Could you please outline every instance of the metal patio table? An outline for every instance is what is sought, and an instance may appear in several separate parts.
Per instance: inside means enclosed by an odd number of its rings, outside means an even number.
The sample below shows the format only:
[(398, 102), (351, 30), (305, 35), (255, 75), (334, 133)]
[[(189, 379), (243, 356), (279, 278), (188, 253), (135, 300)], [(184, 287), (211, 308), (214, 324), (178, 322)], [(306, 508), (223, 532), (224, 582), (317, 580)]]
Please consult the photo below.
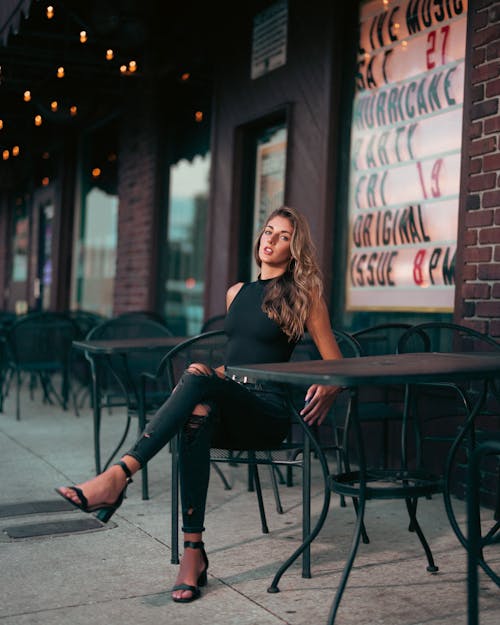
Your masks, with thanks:
[[(270, 381), (284, 383), (289, 390), (294, 385), (306, 386), (313, 384), (335, 385), (349, 387), (353, 404), (351, 414), (357, 439), (361, 440), (361, 431), (357, 416), (357, 387), (368, 385), (388, 385), (401, 384), (409, 390), (420, 383), (456, 383), (482, 380), (485, 388), (500, 374), (500, 353), (463, 353), (413, 353), (330, 360), (233, 366), (228, 367), (228, 373), (246, 377), (254, 381)], [(363, 452), (360, 451), (358, 471), (329, 476), (325, 483), (325, 496), (322, 510), (314, 528), (304, 537), (301, 545), (278, 570), (268, 592), (277, 592), (281, 576), (318, 534), (327, 516), (329, 501), (327, 491), (331, 490), (357, 498), (358, 502), (357, 520), (351, 549), (329, 614), (328, 623), (332, 625), (358, 548), (363, 524), (364, 511), (366, 499), (375, 498), (404, 498), (407, 502), (411, 528), (420, 534), (416, 520), (416, 504), (411, 505), (411, 501), (443, 490), (447, 515), (455, 532), (457, 525), (450, 502), (450, 475), (451, 457), (448, 461), (444, 480), (413, 470), (404, 471), (405, 450), (402, 449), (403, 458), (402, 469), (384, 474), (371, 475), (367, 472)], [(480, 410), (486, 395), (485, 390), (477, 400), (468, 415), (464, 427), (469, 427)], [(422, 534), (420, 538), (429, 562), (428, 571), (437, 570), (432, 560), (432, 555)], [(290, 407), (305, 431), (309, 430), (289, 401)], [(387, 481), (387, 486), (371, 486), (375, 482)], [(320, 448), (318, 454), (322, 463), (326, 462)], [(464, 546), (468, 549), (468, 543), (464, 540)]]

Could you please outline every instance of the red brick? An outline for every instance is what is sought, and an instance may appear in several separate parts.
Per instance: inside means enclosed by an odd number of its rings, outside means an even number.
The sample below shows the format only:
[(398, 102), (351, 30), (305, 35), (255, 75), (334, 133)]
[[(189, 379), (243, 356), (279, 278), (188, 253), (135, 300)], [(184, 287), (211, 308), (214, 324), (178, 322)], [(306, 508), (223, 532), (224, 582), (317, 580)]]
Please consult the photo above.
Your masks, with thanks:
[(485, 174), (473, 175), (469, 177), (468, 186), (468, 191), (473, 192), (477, 191), (481, 191), (495, 188), (496, 184), (496, 174), (494, 173)]
[(465, 280), (477, 280), (478, 269), (477, 265), (473, 264), (469, 265), (464, 265), (463, 269), (462, 270), (462, 279)]
[(489, 118), (484, 120), (484, 132), (485, 134), (489, 134), (500, 131), (500, 116), (495, 116), (497, 117)]
[(462, 300), (460, 304), (459, 310), (461, 318), (471, 317), (475, 316), (475, 302)]
[(474, 67), (480, 66), (482, 64), (486, 61), (486, 48), (482, 47), (478, 48), (477, 47), (473, 49), (471, 56), (471, 66)]
[(500, 168), (500, 153), (494, 153), (496, 154), (485, 155), (483, 159), (483, 172), (492, 171), (498, 171)]
[(465, 231), (463, 237), (463, 244), (466, 246), (476, 245), (478, 236), (477, 234), (477, 230), (473, 229), (470, 229)]
[[(474, 7), (475, 11), (479, 14), (482, 12), (481, 10), (488, 7), (493, 4), (494, 0), (473, 0), (474, 2)], [(488, 11), (483, 11), (484, 14), (488, 15)], [(469, 8), (473, 8), (470, 5), (471, 3), (469, 2)]]
[(492, 319), (491, 321), (490, 319), (489, 330), (489, 335), (495, 337), (500, 337), (500, 320)]
[(483, 194), (482, 199), (482, 204), (483, 208), (489, 208), (496, 207), (500, 206), (500, 191), (499, 190), (495, 191), (488, 191)]
[[(496, 225), (500, 225), (500, 208), (497, 208), (497, 210), (495, 210), (494, 219), (495, 226)], [(499, 201), (496, 206), (500, 206), (500, 201)]]
[[(486, 85), (486, 98), (490, 98), (498, 96), (500, 93), (500, 79), (489, 81)], [(500, 49), (497, 52), (497, 59), (500, 55)], [(500, 42), (497, 43), (498, 47), (500, 48)]]
[(479, 227), (490, 226), (493, 224), (493, 220), (494, 212), (490, 210), (481, 210), (467, 213), (466, 218), (466, 227)]
[(482, 155), (488, 153), (494, 152), (496, 150), (497, 142), (496, 136), (492, 137), (482, 138), (476, 141), (471, 142), (469, 150), (470, 156), (475, 156)]
[(488, 19), (489, 23), (493, 23), (497, 21), (500, 21), (500, 5), (496, 1), (491, 8), (488, 9)]
[(478, 266), (478, 280), (500, 280), (500, 264), (482, 264)]
[(490, 295), (491, 289), (490, 285), (486, 283), (467, 283), (463, 285), (461, 294), (463, 298), (468, 299), (489, 299)]
[(485, 82), (492, 79), (497, 78), (500, 74), (500, 62), (490, 62), (479, 66), (471, 71), (471, 80), (472, 84), (476, 84), (481, 82)]
[(500, 38), (500, 24), (494, 24), (474, 34), (474, 45), (479, 46), (487, 44)]
[[(468, 128), (468, 137), (472, 139), (476, 139), (482, 136), (483, 132), (483, 120), (479, 120), (475, 122), (470, 124)], [(489, 120), (485, 120), (485, 122), (487, 121)]]
[(476, 11), (473, 15), (473, 29), (476, 31), (485, 27), (488, 25), (489, 20), (488, 11)]
[[(498, 111), (498, 100), (495, 98), (476, 103), (472, 105), (471, 114), (471, 119), (473, 120), (481, 118), (488, 117), (497, 113)], [(498, 66), (500, 70), (500, 62)]]
[[(464, 250), (464, 262), (488, 262), (492, 260), (492, 248), (488, 246), (489, 247), (469, 247)], [(481, 237), (481, 230), (480, 235)]]
[[(482, 170), (483, 159), (481, 158), (474, 158), (476, 159), (471, 159), (470, 163), (469, 172), (471, 174), (476, 174), (481, 172)], [(478, 197), (476, 196), (468, 196), (471, 197)]]
[(500, 317), (500, 301), (478, 301), (476, 304), (476, 315), (480, 317)]
[(493, 284), (492, 291), (492, 297), (500, 299), (500, 282)]
[(485, 244), (491, 244), (500, 243), (500, 227), (494, 227), (492, 228), (484, 228), (480, 230), (479, 235), (479, 243), (484, 245)]
[(500, 262), (500, 246), (496, 246), (494, 249), (494, 261), (496, 262)]
[(489, 44), (486, 49), (486, 59), (489, 61), (498, 59), (500, 55), (500, 41), (496, 41)]

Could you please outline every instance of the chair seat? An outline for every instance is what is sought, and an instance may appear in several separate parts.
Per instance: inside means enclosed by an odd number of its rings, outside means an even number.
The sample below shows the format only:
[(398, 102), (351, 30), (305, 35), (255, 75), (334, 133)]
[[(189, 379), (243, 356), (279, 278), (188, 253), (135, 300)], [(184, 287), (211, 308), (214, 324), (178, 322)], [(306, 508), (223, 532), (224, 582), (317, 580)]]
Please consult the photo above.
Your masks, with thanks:
[[(442, 492), (443, 488), (443, 480), (438, 476), (422, 470), (388, 469), (370, 469), (366, 471), (364, 482), (366, 483), (364, 495), (365, 499), (402, 499), (420, 497), (424, 497)], [(354, 497), (359, 497), (362, 488), (361, 471), (353, 471), (330, 476), (329, 481), (330, 489), (336, 493)]]

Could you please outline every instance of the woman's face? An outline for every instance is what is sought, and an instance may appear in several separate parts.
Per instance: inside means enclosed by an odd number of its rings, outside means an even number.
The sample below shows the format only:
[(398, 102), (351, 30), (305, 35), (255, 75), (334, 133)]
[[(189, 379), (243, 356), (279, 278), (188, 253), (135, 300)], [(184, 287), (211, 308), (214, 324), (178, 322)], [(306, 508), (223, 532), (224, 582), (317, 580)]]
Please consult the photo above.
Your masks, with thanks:
[(274, 270), (279, 269), (281, 273), (285, 271), (288, 265), (291, 255), (290, 245), (293, 231), (293, 226), (289, 219), (281, 216), (276, 216), (268, 222), (260, 239), (259, 250), (259, 258), (262, 265)]

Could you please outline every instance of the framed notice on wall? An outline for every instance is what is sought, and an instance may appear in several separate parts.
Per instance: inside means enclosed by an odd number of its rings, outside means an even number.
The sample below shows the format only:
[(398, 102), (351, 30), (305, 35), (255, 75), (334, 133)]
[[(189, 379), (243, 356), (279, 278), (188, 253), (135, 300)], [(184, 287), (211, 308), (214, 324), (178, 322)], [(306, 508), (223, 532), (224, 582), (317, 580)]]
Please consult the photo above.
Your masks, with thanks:
[(361, 4), (360, 11), (358, 60), (351, 129), (348, 209), (349, 221), (349, 250), (346, 285), (347, 309), (354, 310), (452, 311), (454, 302), (454, 277), (458, 216), (467, 2), (460, 0), (445, 2), (423, 2), (419, 0), (370, 0)]

